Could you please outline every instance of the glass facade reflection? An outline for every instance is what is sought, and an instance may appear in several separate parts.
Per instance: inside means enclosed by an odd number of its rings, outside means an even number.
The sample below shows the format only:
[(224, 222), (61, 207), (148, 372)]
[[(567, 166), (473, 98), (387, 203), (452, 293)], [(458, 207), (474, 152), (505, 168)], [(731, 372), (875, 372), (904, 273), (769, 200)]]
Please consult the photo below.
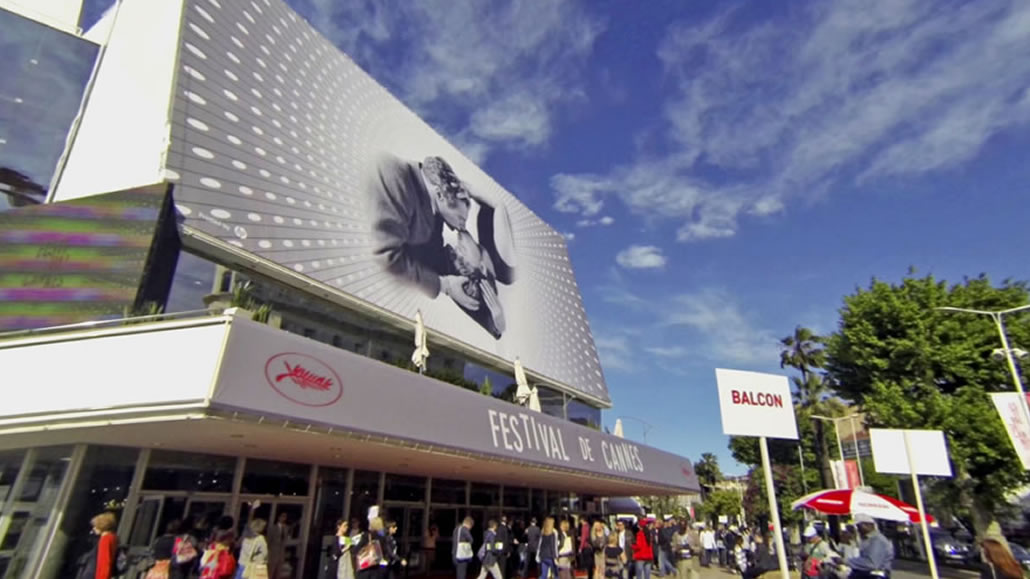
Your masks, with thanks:
[(0, 8), (0, 105), (0, 193), (0, 210), (43, 202), (56, 164), (64, 148), (65, 140), (78, 108), (99, 48), (87, 41), (51, 28)]

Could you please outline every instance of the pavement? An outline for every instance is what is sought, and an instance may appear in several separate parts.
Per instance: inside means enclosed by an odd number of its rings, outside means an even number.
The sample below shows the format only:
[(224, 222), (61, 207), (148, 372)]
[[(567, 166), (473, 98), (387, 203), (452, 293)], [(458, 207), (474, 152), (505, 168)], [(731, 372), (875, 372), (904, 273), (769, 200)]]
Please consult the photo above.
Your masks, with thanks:
[[(922, 579), (931, 577), (928, 563), (906, 560), (895, 560), (891, 579)], [(941, 579), (975, 579), (980, 576), (977, 570), (946, 565), (938, 564), (938, 574)], [(729, 579), (740, 576), (719, 568), (713, 567), (709, 568), (701, 568), (700, 579)], [(763, 579), (778, 579), (779, 572), (772, 572), (764, 574)], [(802, 579), (799, 571), (792, 571), (789, 579)]]

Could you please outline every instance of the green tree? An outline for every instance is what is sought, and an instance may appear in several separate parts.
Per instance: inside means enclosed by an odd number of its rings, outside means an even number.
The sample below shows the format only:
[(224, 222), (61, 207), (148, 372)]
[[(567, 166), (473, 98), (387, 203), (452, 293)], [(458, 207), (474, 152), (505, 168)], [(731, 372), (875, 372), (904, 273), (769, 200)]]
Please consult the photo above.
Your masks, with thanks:
[[(915, 277), (912, 271), (898, 284), (875, 279), (865, 288), (845, 297), (838, 330), (827, 343), (827, 370), (838, 394), (863, 406), (869, 426), (940, 429), (947, 434), (955, 478), (938, 480), (935, 491), (950, 497), (960, 512), (968, 516), (980, 537), (1005, 505), (1005, 493), (1030, 481), (1023, 471), (989, 397), (990, 392), (1012, 390), (1005, 366), (992, 359), (990, 353), (1001, 344), (992, 321), (985, 317), (936, 311), (936, 307), (951, 306), (990, 310), (1025, 305), (1030, 298), (1025, 282), (1006, 281), (996, 288), (984, 275), (952, 286), (931, 276)], [(1006, 319), (1012, 344), (1030, 345), (1030, 327), (1025, 316), (1016, 315)]]
[(716, 455), (707, 452), (702, 454), (700, 459), (694, 464), (694, 469), (702, 488), (703, 495), (707, 497), (717, 483), (723, 478)]
[(699, 519), (713, 522), (717, 521), (720, 515), (734, 518), (740, 514), (742, 503), (742, 497), (736, 490), (724, 489), (717, 489), (712, 491), (696, 511)]

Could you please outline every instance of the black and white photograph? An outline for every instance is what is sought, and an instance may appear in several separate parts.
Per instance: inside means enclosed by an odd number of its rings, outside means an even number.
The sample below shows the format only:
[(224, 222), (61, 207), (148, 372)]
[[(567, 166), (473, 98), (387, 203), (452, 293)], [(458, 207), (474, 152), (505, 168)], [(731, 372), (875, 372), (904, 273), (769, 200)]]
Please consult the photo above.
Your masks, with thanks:
[(608, 395), (564, 237), (327, 41), (286, 5), (271, 2), (262, 18), (247, 18), (248, 2), (186, 0), (178, 60), (167, 177), (175, 185), (176, 208), (190, 226), (270, 262), (412, 321), (420, 311), (429, 334), (446, 336), (512, 363), (517, 357), (528, 367), (575, 390), (606, 400)]

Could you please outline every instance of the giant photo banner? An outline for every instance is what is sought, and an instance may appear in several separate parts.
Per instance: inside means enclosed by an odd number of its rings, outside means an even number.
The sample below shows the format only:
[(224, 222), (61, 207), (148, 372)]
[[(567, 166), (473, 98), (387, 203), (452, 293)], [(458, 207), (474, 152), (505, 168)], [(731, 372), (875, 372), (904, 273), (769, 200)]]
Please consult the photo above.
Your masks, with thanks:
[(476, 166), (279, 0), (186, 0), (183, 20), (170, 152), (167, 163), (169, 179), (178, 182), (176, 201), (189, 226), (411, 320), (420, 309), (429, 328), (508, 361), (519, 357), (528, 368), (603, 401), (609, 398), (563, 237)]

